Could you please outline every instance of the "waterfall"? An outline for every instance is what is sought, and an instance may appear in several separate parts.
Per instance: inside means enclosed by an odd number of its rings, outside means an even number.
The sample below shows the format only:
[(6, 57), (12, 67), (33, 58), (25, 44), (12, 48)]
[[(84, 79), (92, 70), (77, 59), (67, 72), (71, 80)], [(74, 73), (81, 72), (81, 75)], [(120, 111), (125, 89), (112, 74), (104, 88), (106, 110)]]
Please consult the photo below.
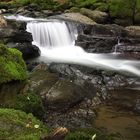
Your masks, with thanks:
[(117, 53), (118, 46), (122, 45), (120, 41), (120, 37), (117, 37), (117, 41), (118, 39), (117, 43), (114, 48), (114, 54), (118, 54)]
[(49, 22), (50, 21), (46, 22), (31, 22), (27, 24), (27, 31), (32, 33), (33, 39), (33, 44), (40, 47), (50, 48), (55, 47), (72, 46), (74, 46), (75, 34), (71, 34), (65, 22), (64, 21), (60, 22), (62, 21), (56, 22), (58, 21), (53, 22)]
[[(95, 69), (100, 69), (111, 70), (120, 72), (131, 73), (140, 76), (140, 62), (135, 60), (131, 60), (118, 57), (117, 55), (111, 54), (102, 54), (88, 53), (84, 51), (81, 47), (75, 46), (74, 45), (74, 40), (75, 42), (77, 32), (76, 32), (75, 28), (69, 28), (69, 26), (63, 21), (47, 21), (43, 19), (35, 19), (23, 17), (17, 16), (19, 17), (9, 17), (9, 19), (23, 20), (27, 22), (27, 31), (31, 33), (32, 33), (33, 39), (33, 44), (34, 44), (40, 48), (41, 52), (41, 56), (45, 62), (49, 63), (53, 62), (58, 63), (63, 63), (83, 65), (89, 67), (91, 67)], [(118, 41), (118, 45), (120, 45), (119, 39)]]

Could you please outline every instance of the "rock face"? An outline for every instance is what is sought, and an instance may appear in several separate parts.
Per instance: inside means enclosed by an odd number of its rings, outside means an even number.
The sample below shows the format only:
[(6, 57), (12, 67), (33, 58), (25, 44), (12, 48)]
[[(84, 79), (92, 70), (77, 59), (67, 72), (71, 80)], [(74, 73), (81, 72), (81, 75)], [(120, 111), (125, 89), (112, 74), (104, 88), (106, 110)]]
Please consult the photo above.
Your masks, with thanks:
[(125, 28), (127, 32), (130, 37), (135, 37), (139, 38), (140, 36), (140, 26), (129, 26)]
[(94, 21), (98, 23), (106, 23), (107, 22), (108, 14), (107, 13), (96, 10), (93, 11), (85, 8), (81, 8), (80, 11), (83, 15), (85, 15), (90, 18)]
[(33, 41), (31, 33), (28, 33), (26, 30), (26, 24), (25, 22), (17, 21), (9, 21), (8, 19), (7, 24), (7, 28), (0, 28), (0, 38), (1, 36), (0, 40), (6, 43), (8, 47), (16, 48), (17, 49), (22, 52), (22, 53), (24, 60), (31, 59), (29, 58), (34, 58), (40, 56), (40, 51), (38, 47), (34, 45), (32, 45), (32, 41)]
[(76, 45), (83, 47), (86, 51), (91, 52), (103, 53), (107, 53), (111, 52), (113, 48), (117, 43), (117, 37), (120, 36), (124, 36), (126, 35), (126, 31), (122, 27), (115, 25), (105, 25), (95, 24), (97, 25), (85, 26), (84, 30), (83, 28), (83, 33), (79, 34), (77, 39), (76, 41)]
[(40, 51), (38, 47), (34, 45), (33, 45), (30, 43), (17, 43), (14, 45), (14, 49), (15, 48), (22, 52), (23, 59), (26, 60), (38, 57), (39, 55), (40, 57)]
[[(118, 45), (118, 39), (120, 39), (120, 43), (118, 47), (119, 48), (123, 50), (126, 48), (126, 52), (128, 49), (129, 48), (127, 47), (122, 47), (125, 46), (131, 46), (129, 49), (130, 49), (137, 53), (139, 51), (137, 51), (139, 47), (138, 47), (140, 43), (139, 34), (139, 28), (138, 26), (134, 27), (130, 27), (124, 28), (120, 26), (114, 24), (112, 25), (105, 25), (98, 24), (94, 25), (87, 25), (83, 26), (83, 32), (81, 32), (79, 33), (77, 38), (76, 43), (77, 46), (81, 46), (83, 48), (88, 52), (105, 53), (109, 53), (114, 51), (115, 50), (115, 46)], [(123, 51), (119, 51), (119, 49), (118, 48), (119, 53)]]

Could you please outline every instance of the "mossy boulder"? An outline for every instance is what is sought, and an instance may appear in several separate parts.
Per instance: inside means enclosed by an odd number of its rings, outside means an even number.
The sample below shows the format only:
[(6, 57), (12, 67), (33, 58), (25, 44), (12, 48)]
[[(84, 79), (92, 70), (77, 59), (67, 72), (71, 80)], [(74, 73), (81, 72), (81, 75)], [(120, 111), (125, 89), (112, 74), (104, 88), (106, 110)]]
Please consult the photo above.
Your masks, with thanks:
[(92, 140), (90, 139), (95, 140), (120, 140), (120, 136), (116, 134), (106, 134), (103, 132), (95, 128), (80, 128), (78, 129), (74, 129), (70, 130), (69, 134), (66, 136), (64, 140)]
[(35, 116), (41, 119), (43, 116), (45, 112), (44, 109), (41, 97), (38, 95), (34, 93), (27, 93), (25, 94), (21, 94), (17, 95), (17, 97), (14, 103), (13, 108), (24, 111), (27, 113), (31, 113)]
[(10, 109), (0, 109), (0, 139), (11, 140), (40, 140), (40, 137), (45, 137), (42, 135), (47, 135), (47, 128), (38, 120), (31, 114), (27, 114), (24, 112), (18, 110)]
[(106, 12), (102, 12), (98, 10), (92, 10), (84, 8), (81, 8), (80, 11), (83, 15), (85, 15), (90, 18), (94, 21), (98, 23), (105, 23), (106, 22), (108, 18), (108, 14)]
[(6, 48), (6, 46), (2, 44), (0, 44), (0, 84), (12, 81), (13, 80), (25, 80), (27, 78), (26, 67), (26, 66), (22, 58), (22, 55), (18, 50), (10, 48)]

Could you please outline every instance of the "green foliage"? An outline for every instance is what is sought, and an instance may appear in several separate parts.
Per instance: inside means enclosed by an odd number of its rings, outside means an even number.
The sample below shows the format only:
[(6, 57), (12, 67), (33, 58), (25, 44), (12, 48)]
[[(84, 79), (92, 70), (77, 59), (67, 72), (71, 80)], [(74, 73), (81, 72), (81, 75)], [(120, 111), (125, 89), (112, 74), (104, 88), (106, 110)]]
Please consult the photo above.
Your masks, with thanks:
[(15, 4), (21, 6), (25, 6), (31, 4), (32, 1), (30, 0), (15, 0), (14, 3)]
[(76, 3), (78, 7), (80, 7), (91, 8), (91, 10), (93, 6), (96, 2), (96, 0), (85, 0), (87, 1), (83, 0), (76, 0)]
[(99, 2), (101, 3), (96, 3), (93, 5), (97, 8), (95, 9), (103, 12), (109, 11), (108, 10), (109, 7), (108, 4), (104, 3)]
[(75, 133), (71, 133), (67, 136), (66, 136), (65, 140), (91, 140), (91, 135), (89, 135), (83, 132), (73, 132)]
[[(47, 133), (47, 128), (38, 120), (31, 114), (27, 114), (24, 112), (18, 110), (10, 109), (0, 109), (0, 138), (2, 139), (15, 140), (13, 139), (20, 140), (39, 140), (42, 135)], [(36, 125), (40, 126), (37, 128), (35, 128), (35, 124)]]
[[(124, 1), (120, 0), (110, 0), (109, 3), (108, 2), (110, 8), (109, 9), (109, 10), (111, 17), (123, 18), (127, 19), (131, 19), (134, 24), (135, 20), (136, 22), (136, 17), (139, 13), (140, 15), (140, 1), (138, 0), (122, 0)], [(140, 18), (138, 19), (137, 20), (140, 20)]]
[(70, 12), (79, 12), (81, 10), (77, 7), (71, 7), (70, 10)]
[(51, 0), (15, 0), (13, 3), (14, 5), (19, 6), (24, 6), (32, 4), (36, 4), (37, 5), (42, 9), (49, 9), (53, 10), (57, 5), (58, 7), (58, 3)]
[(18, 50), (10, 48), (6, 48), (6, 46), (2, 44), (0, 44), (0, 84), (3, 83), (4, 83), (14, 80), (25, 80), (27, 76), (26, 71), (26, 66), (22, 58), (22, 55)]
[(36, 116), (40, 118), (42, 117), (44, 113), (44, 109), (42, 103), (41, 97), (36, 94), (32, 93), (29, 93), (25, 94), (20, 94), (17, 96), (17, 100), (16, 100), (14, 105), (13, 108), (21, 110), (26, 112), (27, 113), (31, 113)]
[(120, 136), (114, 134), (108, 135), (107, 135), (102, 132), (98, 130), (93, 128), (88, 128), (90, 129), (75, 129), (71, 130), (71, 132), (66, 136), (65, 140), (91, 140), (93, 135), (97, 134), (96, 135), (96, 136), (95, 140), (115, 140), (117, 139), (115, 138), (120, 139)]

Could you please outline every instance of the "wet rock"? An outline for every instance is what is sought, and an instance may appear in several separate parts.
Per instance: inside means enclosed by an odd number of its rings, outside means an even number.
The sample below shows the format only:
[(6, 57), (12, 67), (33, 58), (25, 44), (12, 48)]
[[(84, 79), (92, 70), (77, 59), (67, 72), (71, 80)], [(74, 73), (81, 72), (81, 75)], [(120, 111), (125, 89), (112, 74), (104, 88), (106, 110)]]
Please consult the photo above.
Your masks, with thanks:
[(30, 75), (29, 79), (29, 83), (26, 86), (24, 90), (24, 92), (26, 92), (30, 91), (38, 94), (43, 98), (45, 98), (46, 95), (52, 86), (57, 82), (59, 77), (58, 78), (58, 74), (54, 73), (50, 73), (48, 70), (48, 69), (47, 65), (43, 64), (38, 64), (40, 65), (36, 66)]
[(78, 35), (78, 37), (76, 41), (76, 45), (79, 46), (80, 46), (86, 50), (86, 51), (91, 53), (95, 52), (100, 53), (107, 53), (111, 52), (113, 47), (114, 47), (117, 42), (117, 39), (114, 37), (115, 38), (111, 37), (103, 37), (93, 36), (82, 34), (80, 35)]
[[(60, 81), (56, 82), (54, 86), (50, 89), (46, 95), (46, 105), (49, 109), (58, 111), (63, 110), (65, 110), (77, 104), (82, 101), (85, 97), (88, 97), (90, 92), (86, 91), (82, 86), (77, 85), (70, 81), (66, 80), (58, 80)], [(95, 91), (93, 91), (92, 90), (93, 96)]]
[(127, 58), (134, 58), (132, 59), (136, 58), (134, 59), (140, 59), (140, 44), (121, 44), (123, 45), (118, 45), (116, 49), (118, 49), (116, 51), (122, 54), (120, 55)]
[(14, 33), (11, 38), (10, 41), (19, 43), (32, 42), (33, 41), (31, 33), (29, 33), (25, 31), (20, 30), (20, 31)]
[(16, 43), (14, 47), (15, 48), (22, 52), (23, 59), (26, 60), (33, 58), (35, 58), (39, 56), (40, 56), (40, 51), (38, 47), (34, 45), (33, 45), (30, 43)]
[(118, 40), (117, 39), (118, 36), (122, 36), (122, 38), (126, 36), (126, 32), (123, 27), (121, 27), (117, 25), (101, 25), (98, 24), (94, 25), (89, 25), (84, 27), (83, 29), (83, 33), (80, 33), (77, 38), (76, 43), (76, 45), (80, 46), (86, 50), (88, 52), (106, 53), (108, 53), (112, 52), (113, 47), (117, 44)]
[(136, 103), (134, 110), (138, 113), (140, 114), (140, 99), (138, 99), (137, 98)]
[(122, 36), (122, 37), (126, 36), (126, 32), (124, 28), (120, 26), (113, 24), (111, 25), (107, 24), (109, 25), (96, 24), (96, 25), (85, 26), (84, 31), (83, 30), (84, 34), (92, 35), (93, 37), (93, 35), (96, 36), (104, 36), (111, 37)]

